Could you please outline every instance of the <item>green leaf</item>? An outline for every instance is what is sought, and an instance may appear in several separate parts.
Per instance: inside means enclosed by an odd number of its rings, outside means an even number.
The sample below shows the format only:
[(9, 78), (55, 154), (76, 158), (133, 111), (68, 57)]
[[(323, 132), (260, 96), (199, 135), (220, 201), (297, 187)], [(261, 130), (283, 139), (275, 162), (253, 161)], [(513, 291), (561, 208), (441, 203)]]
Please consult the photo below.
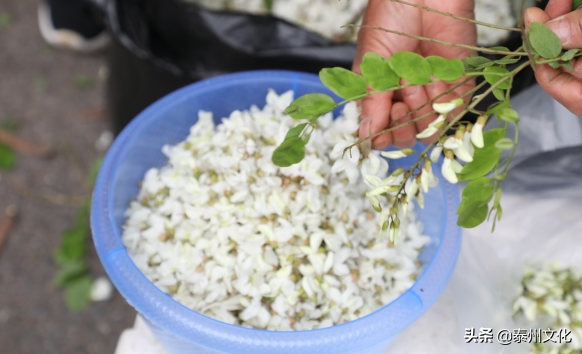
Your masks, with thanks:
[[(492, 85), (496, 84), (499, 81), (505, 77), (501, 75), (505, 75), (509, 76), (511, 74), (507, 69), (499, 67), (492, 66), (484, 68), (483, 73), (484, 71), (484, 76), (487, 82)], [(508, 80), (498, 85), (497, 88), (502, 89), (510, 89), (510, 84), (509, 80)]]
[(494, 62), (484, 57), (480, 56), (471, 56), (469, 57), (462, 60), (462, 61), (465, 67), (465, 71), (467, 72), (474, 71), (480, 71), (484, 68), (488, 66), (494, 65)]
[(53, 280), (53, 284), (58, 287), (61, 287), (67, 284), (72, 282), (78, 278), (88, 273), (88, 268), (86, 264), (82, 261), (70, 261), (62, 264), (59, 271)]
[(561, 56), (561, 60), (565, 61), (569, 61), (573, 59), (574, 57), (579, 51), (578, 49), (571, 49), (564, 53), (562, 57)]
[(510, 108), (509, 103), (508, 101), (503, 100), (503, 101), (490, 105), (486, 113), (487, 116), (492, 115), (499, 115), (499, 114), (502, 110), (506, 108)]
[(484, 176), (490, 172), (495, 167), (499, 160), (501, 152), (495, 147), (495, 143), (499, 140), (505, 137), (506, 130), (501, 128), (495, 128), (483, 133), (484, 143), (484, 147), (476, 149), (473, 156), (473, 161), (466, 164), (461, 172), (457, 175), (460, 181), (471, 181)]
[(285, 140), (299, 138), (301, 134), (307, 125), (309, 123), (302, 123), (304, 124), (300, 124), (290, 129), (287, 133), (285, 137)]
[(281, 167), (286, 167), (290, 166), (299, 162), (304, 158), (305, 154), (305, 144), (303, 140), (297, 137), (296, 138), (288, 139), (284, 140), (282, 144), (275, 149), (272, 156), (272, 160), (275, 165)]
[(511, 139), (505, 138), (499, 140), (495, 143), (495, 147), (500, 150), (504, 151), (513, 149), (514, 145), (514, 143)]
[(491, 178), (481, 177), (471, 182), (467, 185), (463, 191), (462, 196), (463, 202), (468, 201), (476, 201), (489, 202), (493, 196), (494, 190), (493, 182)]
[(498, 117), (505, 121), (516, 123), (519, 119), (518, 113), (514, 109), (508, 108), (503, 108), (496, 113)]
[(532, 22), (529, 27), (528, 38), (531, 45), (537, 54), (546, 59), (552, 59), (556, 58), (561, 54), (562, 48), (562, 44), (558, 36), (544, 24), (539, 22)]
[(13, 167), (16, 163), (16, 158), (13, 151), (7, 146), (2, 144), (0, 144), (0, 170), (5, 169), (9, 169)]
[(492, 92), (495, 98), (501, 101), (504, 100), (505, 100), (505, 91), (501, 89), (497, 88), (494, 88)]
[(513, 64), (519, 61), (519, 58), (504, 57), (504, 58), (493, 61), (497, 64), (504, 65), (510, 64)]
[(273, 7), (274, 0), (263, 0), (263, 4), (267, 11), (270, 12), (272, 11)]
[(429, 62), (431, 67), (432, 73), (435, 77), (443, 81), (448, 82), (453, 82), (461, 78), (465, 71), (464, 66), (462, 61), (458, 59), (448, 59), (437, 56), (430, 56), (425, 59)]
[(572, 11), (576, 10), (578, 7), (582, 5), (582, 0), (573, 0), (572, 3)]
[(85, 75), (78, 75), (74, 78), (73, 82), (75, 87), (79, 89), (88, 89), (93, 87), (94, 86), (94, 82), (93, 78), (90, 77)]
[(92, 283), (92, 279), (88, 276), (83, 276), (76, 279), (70, 283), (65, 287), (65, 300), (68, 308), (73, 311), (81, 311), (85, 309), (88, 305), (90, 300), (90, 294)]
[(392, 68), (391, 68), (388, 60), (377, 53), (369, 52), (364, 55), (360, 68), (362, 74), (369, 86), (376, 90), (385, 90), (399, 85), (400, 78)]
[(312, 93), (300, 97), (295, 100), (286, 108), (284, 113), (296, 119), (315, 119), (324, 114), (334, 109), (336, 105), (333, 99), (327, 95), (319, 93)]
[(99, 172), (103, 161), (103, 158), (97, 158), (90, 164), (89, 169), (89, 173), (87, 179), (87, 184), (92, 187), (94, 186)]
[(59, 264), (63, 264), (69, 261), (81, 260), (84, 256), (86, 252), (86, 240), (89, 235), (85, 227), (76, 227), (78, 228), (71, 229), (64, 232), (62, 237), (61, 244), (55, 254), (55, 259)]
[(339, 67), (333, 68), (325, 68), (320, 71), (319, 76), (322, 83), (332, 91), (339, 96), (346, 99), (350, 99), (363, 94), (367, 94), (367, 84), (365, 79), (361, 76), (349, 70)]
[(502, 46), (493, 46), (495, 47), (490, 47), (489, 49), (497, 51), (506, 52), (508, 53), (511, 52), (509, 48)]
[(422, 85), (430, 82), (431, 74), (431, 66), (427, 60), (419, 54), (410, 52), (395, 52), (389, 61), (390, 65), (397, 74), (411, 84), (416, 85)]
[(466, 206), (463, 212), (458, 215), (457, 225), (464, 228), (473, 228), (479, 225), (485, 221), (487, 217), (489, 209), (487, 203), (477, 202)]
[(12, 18), (11, 15), (5, 12), (1, 12), (0, 15), (0, 28), (6, 28), (10, 26), (12, 22)]
[(14, 119), (10, 117), (4, 117), (0, 123), (0, 128), (10, 132), (14, 132), (18, 130), (20, 127), (19, 122)]
[(551, 62), (547, 64), (551, 66), (549, 67), (555, 68), (553, 69), (558, 69), (562, 67), (563, 65), (563, 63), (559, 62)]

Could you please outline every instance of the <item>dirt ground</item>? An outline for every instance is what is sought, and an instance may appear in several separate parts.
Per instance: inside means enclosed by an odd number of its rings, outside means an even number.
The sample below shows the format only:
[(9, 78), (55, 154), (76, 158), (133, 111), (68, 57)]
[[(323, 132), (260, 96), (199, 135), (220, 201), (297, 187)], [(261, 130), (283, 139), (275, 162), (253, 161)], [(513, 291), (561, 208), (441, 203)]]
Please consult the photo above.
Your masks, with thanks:
[[(17, 154), (15, 167), (7, 171), (0, 171), (0, 216), (8, 205), (16, 205), (20, 216), (0, 252), (0, 341), (3, 353), (44, 353), (113, 353), (121, 331), (131, 325), (136, 313), (117, 292), (109, 302), (93, 303), (85, 312), (73, 313), (66, 308), (62, 292), (51, 284), (58, 269), (52, 257), (64, 230), (71, 226), (81, 201), (91, 193), (86, 181), (90, 163), (103, 154), (96, 149), (95, 143), (103, 131), (110, 130), (104, 99), (104, 77), (107, 71), (103, 54), (90, 56), (52, 49), (44, 43), (37, 29), (37, 1), (1, 0), (0, 5), (0, 122), (15, 121), (18, 125), (17, 135), (34, 142), (53, 146), (57, 153), (50, 158)], [(104, 274), (91, 243), (90, 260), (92, 275)]]

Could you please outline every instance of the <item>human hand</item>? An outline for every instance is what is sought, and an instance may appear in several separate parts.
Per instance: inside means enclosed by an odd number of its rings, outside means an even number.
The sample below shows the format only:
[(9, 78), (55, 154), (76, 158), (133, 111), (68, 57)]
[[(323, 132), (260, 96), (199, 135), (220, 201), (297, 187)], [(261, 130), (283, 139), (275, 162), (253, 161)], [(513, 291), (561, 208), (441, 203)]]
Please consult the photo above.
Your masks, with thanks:
[[(387, 0), (370, 0), (362, 25), (375, 26), (449, 42), (476, 45), (476, 27), (470, 23)], [(407, 122), (415, 117), (407, 113), (437, 96), (457, 83), (434, 82), (421, 87), (417, 86), (397, 91), (368, 96), (362, 102), (362, 118), (359, 135), (362, 139), (386, 129), (390, 123), (406, 117), (399, 122)], [(397, 51), (409, 51), (418, 53), (424, 56), (436, 55), (451, 58), (464, 58), (472, 54), (470, 50), (423, 41), (368, 28), (362, 28), (358, 37), (358, 48), (353, 67), (354, 72), (360, 72), (359, 66), (365, 53), (376, 52), (388, 58)], [(411, 147), (416, 141), (416, 134), (424, 130), (438, 116), (434, 114), (397, 130), (383, 134), (373, 139), (373, 148), (384, 149), (392, 144), (398, 147)], [(467, 18), (474, 18), (474, 0), (407, 0), (410, 2)], [(447, 102), (456, 98), (473, 87), (475, 82), (471, 81), (438, 99), (437, 102)], [(428, 105), (418, 111), (414, 116), (419, 117), (431, 111), (432, 107)], [(433, 138), (426, 138), (423, 142), (430, 142)]]
[[(582, 9), (571, 12), (572, 0), (550, 0), (545, 10), (537, 8), (528, 8), (525, 14), (525, 24), (527, 30), (532, 22), (539, 22), (544, 23), (557, 34), (561, 41), (564, 49), (573, 49), (582, 48)], [(536, 80), (543, 89), (555, 99), (577, 116), (582, 116), (582, 59), (576, 58), (571, 61), (574, 71), (570, 70), (566, 68), (554, 69), (548, 65), (537, 65), (535, 72)]]

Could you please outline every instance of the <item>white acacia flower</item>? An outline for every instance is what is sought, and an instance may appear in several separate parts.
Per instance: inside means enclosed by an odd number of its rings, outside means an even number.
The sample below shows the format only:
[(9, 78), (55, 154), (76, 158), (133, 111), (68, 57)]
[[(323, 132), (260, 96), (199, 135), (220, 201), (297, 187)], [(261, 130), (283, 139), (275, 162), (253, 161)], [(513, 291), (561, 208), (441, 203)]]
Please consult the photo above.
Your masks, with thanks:
[(472, 128), (471, 135), (471, 140), (474, 145), (478, 148), (482, 148), (484, 146), (483, 133), (483, 127), (485, 126), (478, 121), (477, 122)]
[(373, 151), (368, 154), (368, 157), (362, 160), (361, 168), (361, 172), (362, 176), (370, 175), (374, 175), (383, 178), (386, 176), (388, 169), (388, 162), (384, 159), (378, 156), (376, 152)]
[(471, 133), (466, 131), (463, 136), (463, 141), (465, 148), (468, 152), (470, 156), (473, 156), (474, 154), (475, 148), (472, 143), (471, 140)]
[(455, 109), (463, 105), (464, 103), (463, 99), (459, 98), (458, 98), (449, 102), (443, 103), (435, 103), (432, 105), (433, 109), (434, 110), (438, 113), (442, 115), (445, 115), (449, 113)]
[(455, 184), (458, 183), (458, 178), (456, 174), (455, 169), (453, 166), (453, 162), (454, 160), (446, 156), (442, 165), (442, 169), (441, 171), (444, 178), (451, 183)]
[(463, 140), (461, 140), (454, 136), (451, 136), (445, 141), (443, 145), (445, 149), (452, 150), (456, 157), (465, 162), (470, 162), (474, 160), (472, 156), (467, 149)]
[(381, 155), (387, 158), (392, 159), (398, 159), (403, 158), (409, 156), (402, 150), (396, 150), (392, 151), (385, 151), (381, 152)]
[(421, 139), (430, 137), (438, 132), (439, 128), (435, 127), (439, 124), (445, 121), (445, 116), (443, 115), (439, 115), (439, 117), (435, 120), (429, 124), (427, 128), (418, 134), (417, 133), (416, 138)]
[(422, 190), (424, 193), (428, 193), (429, 188), (434, 187), (439, 184), (438, 183), (438, 179), (434, 174), (432, 171), (432, 166), (429, 164), (425, 164), (422, 171), (421, 172), (420, 179)]

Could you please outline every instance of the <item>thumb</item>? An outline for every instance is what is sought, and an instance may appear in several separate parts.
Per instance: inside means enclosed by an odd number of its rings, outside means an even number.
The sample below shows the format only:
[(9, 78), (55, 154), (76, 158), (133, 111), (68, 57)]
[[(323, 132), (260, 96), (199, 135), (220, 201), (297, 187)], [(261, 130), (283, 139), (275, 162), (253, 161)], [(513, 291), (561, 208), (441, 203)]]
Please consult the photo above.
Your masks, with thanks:
[(546, 23), (546, 24), (560, 39), (564, 49), (573, 49), (582, 47), (582, 9), (580, 9), (556, 18)]

